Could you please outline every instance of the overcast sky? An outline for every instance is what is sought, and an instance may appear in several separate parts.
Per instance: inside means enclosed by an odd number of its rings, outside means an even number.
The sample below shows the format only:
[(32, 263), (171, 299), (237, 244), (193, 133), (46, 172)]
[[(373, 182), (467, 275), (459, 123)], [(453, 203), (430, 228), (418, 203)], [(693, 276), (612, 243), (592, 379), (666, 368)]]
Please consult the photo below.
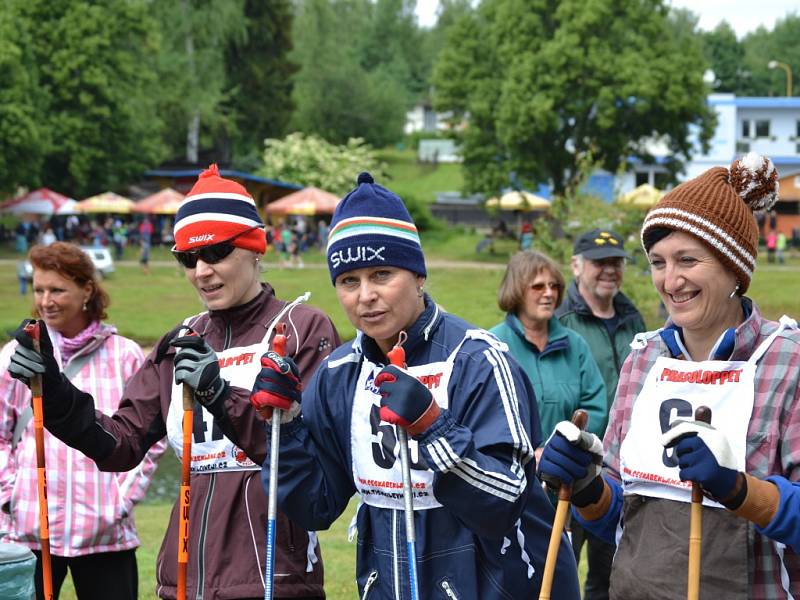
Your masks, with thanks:
[[(676, 7), (687, 8), (700, 16), (699, 27), (706, 30), (714, 29), (717, 24), (724, 19), (733, 27), (740, 39), (749, 32), (756, 29), (760, 25), (764, 25), (768, 29), (772, 29), (776, 19), (781, 18), (791, 12), (800, 13), (800, 2), (793, 0), (672, 0), (671, 5)], [(417, 0), (417, 13), (420, 24), (429, 27), (435, 23), (438, 0)]]

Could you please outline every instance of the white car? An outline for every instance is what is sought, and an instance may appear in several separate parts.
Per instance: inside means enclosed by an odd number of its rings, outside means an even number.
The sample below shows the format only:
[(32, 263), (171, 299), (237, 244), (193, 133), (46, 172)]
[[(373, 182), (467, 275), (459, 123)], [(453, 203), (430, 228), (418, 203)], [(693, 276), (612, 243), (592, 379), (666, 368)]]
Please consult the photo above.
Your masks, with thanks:
[[(97, 247), (81, 246), (81, 248), (91, 259), (100, 277), (103, 278), (108, 277), (115, 269), (111, 253), (108, 248), (102, 247)], [(30, 262), (26, 260), (25, 265), (25, 269), (28, 280), (32, 280), (33, 272), (33, 268)]]

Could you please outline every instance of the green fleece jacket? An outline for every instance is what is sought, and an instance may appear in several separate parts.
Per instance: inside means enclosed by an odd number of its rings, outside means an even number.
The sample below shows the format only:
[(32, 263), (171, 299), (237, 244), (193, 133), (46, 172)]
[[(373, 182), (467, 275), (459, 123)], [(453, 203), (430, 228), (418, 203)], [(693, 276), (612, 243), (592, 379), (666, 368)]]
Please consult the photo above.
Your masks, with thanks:
[(575, 280), (569, 285), (564, 301), (556, 311), (556, 315), (564, 326), (577, 332), (586, 341), (599, 368), (606, 386), (607, 406), (609, 410), (614, 401), (621, 368), (630, 351), (630, 343), (636, 333), (647, 331), (642, 316), (630, 300), (621, 291), (614, 297), (613, 304), (616, 313), (619, 317), (614, 333), (610, 334), (603, 320), (593, 315), (591, 309), (580, 294)]
[(585, 341), (576, 333), (565, 327), (554, 317), (548, 321), (548, 342), (542, 351), (525, 338), (523, 326), (516, 316), (508, 314), (504, 322), (493, 327), (490, 331), (509, 346), (510, 353), (522, 367), (533, 385), (542, 429), (542, 440), (547, 440), (558, 422), (570, 419), (574, 411), (580, 408), (586, 410), (589, 416), (587, 430), (596, 434), (602, 439), (607, 423), (606, 390), (601, 374)]

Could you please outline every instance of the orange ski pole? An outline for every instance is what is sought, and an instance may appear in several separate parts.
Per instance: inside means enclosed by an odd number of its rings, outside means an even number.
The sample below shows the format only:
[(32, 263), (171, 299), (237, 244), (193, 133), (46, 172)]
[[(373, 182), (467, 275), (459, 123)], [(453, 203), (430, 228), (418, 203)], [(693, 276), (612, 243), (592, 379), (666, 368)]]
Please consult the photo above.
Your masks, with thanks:
[[(702, 532), (702, 513), (703, 491), (699, 483), (692, 482), (692, 497), (690, 519), (687, 596), (688, 600), (699, 600)], [(699, 406), (695, 412), (695, 420), (710, 424), (711, 420), (711, 409), (705, 406)]]
[[(33, 414), (37, 463), (38, 497), (40, 524), (40, 534), (42, 573), (43, 591), (45, 600), (53, 600), (52, 571), (49, 537), (49, 524), (45, 456), (43, 417), (42, 382), (41, 375), (34, 375), (31, 380), (31, 388), (33, 400)], [(33, 321), (24, 327), (26, 332), (32, 339), (34, 350), (40, 353), (40, 328), (38, 322)]]
[[(559, 489), (558, 502), (547, 553), (542, 582), (540, 589), (539, 600), (550, 600), (552, 583), (563, 530), (565, 526), (569, 508), (572, 489), (571, 484), (562, 484)], [(588, 415), (583, 409), (578, 409), (573, 413), (571, 422), (583, 431), (588, 423)]]
[(183, 429), (182, 446), (182, 464), (180, 494), (179, 530), (178, 549), (178, 567), (177, 600), (185, 600), (186, 596), (188, 559), (189, 551), (189, 521), (190, 499), (190, 472), (192, 445), (193, 411), (193, 393), (191, 387), (183, 383), (183, 416), (182, 425)]

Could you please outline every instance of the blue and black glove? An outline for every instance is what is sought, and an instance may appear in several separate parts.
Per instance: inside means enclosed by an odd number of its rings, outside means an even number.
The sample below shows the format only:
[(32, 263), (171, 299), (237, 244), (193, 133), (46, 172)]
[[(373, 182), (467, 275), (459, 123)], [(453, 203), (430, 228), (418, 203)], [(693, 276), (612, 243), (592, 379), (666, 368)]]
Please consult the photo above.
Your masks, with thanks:
[(662, 435), (661, 444), (668, 449), (674, 447), (680, 470), (678, 475), (682, 481), (692, 481), (698, 483), (715, 499), (723, 502), (735, 493), (740, 476), (736, 461), (727, 439), (723, 433), (710, 425), (700, 421), (691, 421), (679, 419), (673, 422), (671, 429)]
[(220, 377), (220, 370), (217, 355), (200, 335), (186, 335), (171, 340), (170, 345), (178, 349), (174, 361), (175, 380), (177, 384), (187, 383), (193, 390), (195, 399), (202, 405), (209, 408), (225, 399), (229, 389), (228, 382)]
[(268, 421), (272, 419), (274, 409), (281, 409), (281, 423), (286, 423), (290, 421), (299, 413), (300, 409), (302, 386), (298, 367), (290, 357), (285, 357), (273, 351), (269, 351), (262, 356), (261, 361), (262, 369), (257, 377), (250, 397), (250, 401), (263, 417)]
[(397, 366), (390, 365), (383, 368), (375, 379), (375, 384), (378, 388), (381, 396), (380, 407), (380, 416), (383, 421), (403, 427), (411, 436), (420, 435), (430, 427), (440, 414), (440, 409), (428, 388), (409, 372)]
[(603, 490), (603, 484), (600, 475), (603, 456), (602, 442), (596, 435), (581, 430), (569, 421), (560, 421), (545, 444), (538, 468), (539, 476), (552, 490), (557, 491), (562, 484), (572, 485), (572, 495), (571, 502), (577, 506), (586, 506), (599, 500)]

